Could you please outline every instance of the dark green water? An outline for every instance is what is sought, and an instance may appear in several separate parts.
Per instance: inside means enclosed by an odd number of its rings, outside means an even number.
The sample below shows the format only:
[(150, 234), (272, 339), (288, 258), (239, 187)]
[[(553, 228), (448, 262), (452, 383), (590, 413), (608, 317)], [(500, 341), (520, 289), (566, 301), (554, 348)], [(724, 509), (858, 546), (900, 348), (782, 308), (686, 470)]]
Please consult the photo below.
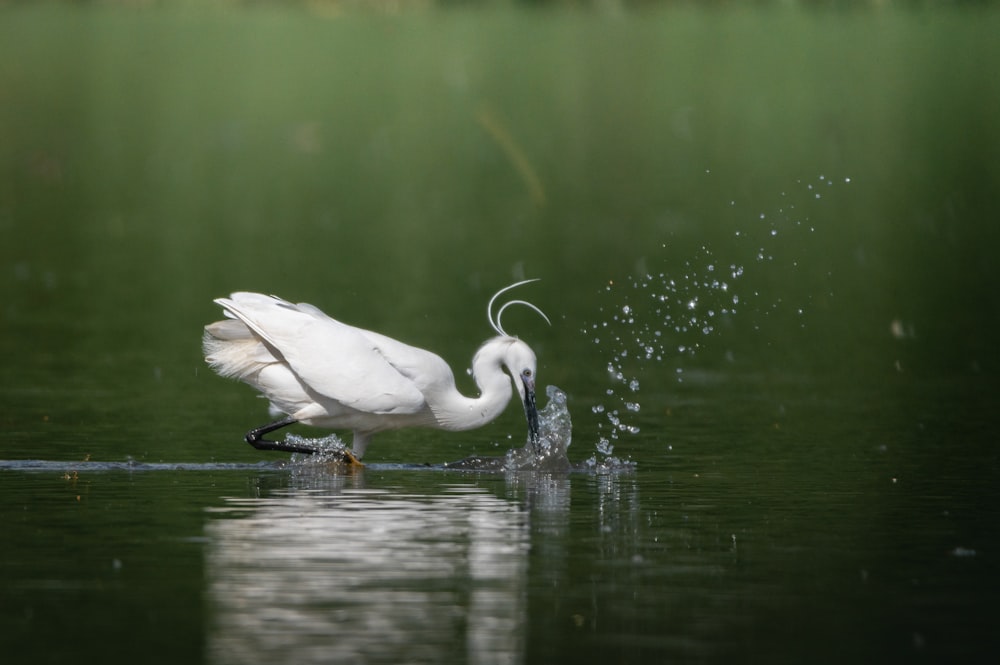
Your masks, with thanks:
[[(23, 662), (635, 662), (996, 661), (995, 591), (1000, 585), (997, 432), (1000, 304), (995, 273), (1000, 159), (998, 14), (994, 11), (831, 13), (667, 10), (614, 16), (590, 12), (461, 11), (328, 17), (285, 10), (141, 11), (51, 6), (0, 8), (0, 645)], [(602, 437), (637, 465), (632, 473), (563, 476), (456, 473), (418, 468), (477, 454), (498, 455), (523, 441), (523, 419), (515, 408), (487, 427), (461, 435), (409, 430), (377, 436), (365, 458), (372, 466), (352, 476), (259, 454), (241, 442), (243, 433), (269, 416), (248, 388), (213, 376), (200, 359), (200, 328), (219, 314), (211, 299), (241, 288), (275, 293), (442, 354), (471, 393), (463, 370), (488, 332), (484, 305), (495, 289), (523, 276), (543, 278), (520, 294), (545, 309), (554, 326), (512, 309), (504, 319), (539, 355), (539, 382), (564, 388), (574, 420), (573, 461), (595, 457)], [(613, 429), (613, 411), (636, 434)]]

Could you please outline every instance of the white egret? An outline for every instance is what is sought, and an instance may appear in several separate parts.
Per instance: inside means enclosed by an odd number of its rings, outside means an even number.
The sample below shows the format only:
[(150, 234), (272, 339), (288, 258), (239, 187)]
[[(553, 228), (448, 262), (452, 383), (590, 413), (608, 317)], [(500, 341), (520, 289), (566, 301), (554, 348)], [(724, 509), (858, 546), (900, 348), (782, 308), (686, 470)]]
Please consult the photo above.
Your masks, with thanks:
[(549, 321), (540, 308), (522, 300), (509, 300), (493, 313), (495, 299), (509, 290), (536, 280), (525, 280), (500, 289), (489, 301), (487, 311), (489, 322), (498, 335), (484, 342), (473, 358), (472, 373), (481, 395), (473, 399), (458, 393), (450, 366), (436, 354), (403, 343), (380, 334), (341, 323), (308, 303), (293, 304), (277, 297), (240, 291), (215, 301), (229, 318), (206, 326), (202, 342), (207, 364), (221, 376), (239, 379), (261, 392), (270, 401), (272, 413), (286, 416), (249, 431), (244, 438), (255, 449), (305, 453), (320, 452), (305, 444), (263, 439), (267, 433), (298, 422), (311, 426), (353, 430), (351, 462), (357, 462), (364, 454), (373, 433), (407, 427), (428, 427), (457, 432), (477, 428), (495, 419), (511, 401), (511, 383), (523, 404), (531, 441), (537, 443), (538, 419), (535, 401), (536, 356), (527, 344), (503, 331), (500, 318), (507, 307), (516, 304), (527, 306)]

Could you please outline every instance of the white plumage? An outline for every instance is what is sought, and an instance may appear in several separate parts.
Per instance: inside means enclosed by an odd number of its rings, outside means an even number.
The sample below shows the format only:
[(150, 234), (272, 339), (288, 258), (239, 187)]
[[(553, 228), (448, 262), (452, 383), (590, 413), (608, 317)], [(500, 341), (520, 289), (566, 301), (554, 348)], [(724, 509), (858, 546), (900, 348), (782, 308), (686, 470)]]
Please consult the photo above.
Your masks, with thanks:
[(353, 454), (360, 459), (373, 433), (405, 427), (430, 427), (456, 431), (472, 429), (494, 420), (510, 402), (512, 384), (523, 402), (532, 440), (538, 436), (534, 393), (536, 364), (535, 354), (524, 342), (503, 332), (499, 319), (503, 309), (512, 304), (526, 304), (544, 317), (544, 313), (525, 301), (511, 301), (501, 307), (494, 322), (492, 307), (497, 295), (526, 282), (519, 282), (496, 293), (488, 306), (489, 321), (499, 335), (484, 342), (473, 358), (472, 371), (481, 396), (472, 399), (458, 393), (450, 367), (437, 355), (374, 332), (346, 325), (306, 303), (294, 304), (273, 296), (241, 291), (215, 301), (229, 318), (206, 326), (203, 341), (206, 362), (220, 375), (238, 379), (256, 388), (270, 401), (272, 410), (288, 416), (248, 432), (245, 440), (259, 449), (309, 453), (317, 451), (304, 445), (265, 440), (262, 435), (297, 421), (310, 426), (353, 430)]

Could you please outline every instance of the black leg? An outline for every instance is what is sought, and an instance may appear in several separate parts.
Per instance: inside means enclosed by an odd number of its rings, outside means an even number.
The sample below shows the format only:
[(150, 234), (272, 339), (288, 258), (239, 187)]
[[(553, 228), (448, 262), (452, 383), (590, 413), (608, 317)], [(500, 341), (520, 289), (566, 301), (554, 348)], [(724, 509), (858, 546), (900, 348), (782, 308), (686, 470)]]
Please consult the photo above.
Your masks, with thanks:
[(266, 440), (262, 438), (264, 435), (283, 427), (296, 423), (297, 421), (291, 418), (286, 418), (262, 426), (254, 429), (248, 432), (245, 437), (246, 442), (256, 449), (262, 450), (310, 454), (314, 454), (320, 451), (317, 448), (294, 444), (283, 441), (276, 441)]

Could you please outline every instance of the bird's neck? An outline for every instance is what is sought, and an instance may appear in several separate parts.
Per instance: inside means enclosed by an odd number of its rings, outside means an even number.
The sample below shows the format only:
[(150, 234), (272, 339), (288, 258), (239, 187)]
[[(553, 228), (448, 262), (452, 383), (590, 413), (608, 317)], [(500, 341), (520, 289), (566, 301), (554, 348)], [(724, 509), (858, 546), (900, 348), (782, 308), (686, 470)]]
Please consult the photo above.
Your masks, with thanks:
[(512, 394), (512, 385), (510, 376), (504, 371), (498, 354), (484, 352), (489, 345), (500, 342), (503, 338), (495, 338), (483, 345), (473, 360), (473, 375), (480, 393), (478, 397), (466, 397), (455, 391), (450, 398), (433, 407), (435, 417), (442, 428), (454, 431), (461, 431), (474, 429), (494, 420), (509, 404)]

